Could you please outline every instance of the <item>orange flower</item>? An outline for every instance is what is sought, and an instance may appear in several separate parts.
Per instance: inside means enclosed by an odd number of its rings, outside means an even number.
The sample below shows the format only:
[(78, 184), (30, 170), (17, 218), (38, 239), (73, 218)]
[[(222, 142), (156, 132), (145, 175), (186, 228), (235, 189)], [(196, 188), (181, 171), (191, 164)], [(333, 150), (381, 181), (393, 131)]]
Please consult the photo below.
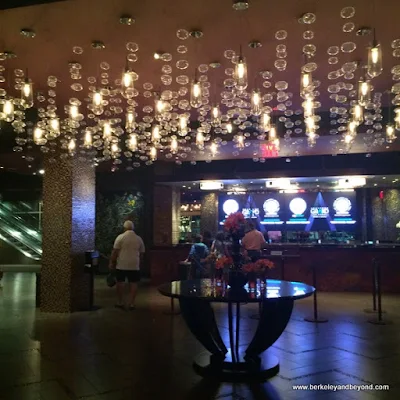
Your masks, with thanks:
[(274, 268), (274, 263), (271, 261), (267, 259), (260, 259), (255, 262), (256, 268), (258, 270), (266, 269), (270, 269)]
[(225, 267), (231, 266), (233, 263), (233, 261), (231, 257), (228, 257), (224, 256), (220, 258), (216, 261), (215, 268), (218, 269), (222, 269)]
[(245, 264), (242, 268), (242, 270), (246, 273), (255, 272), (256, 268), (254, 267), (256, 267), (254, 263), (247, 263), (249, 264)]
[(245, 220), (244, 216), (241, 212), (237, 212), (229, 215), (225, 221), (224, 226), (225, 230), (229, 231), (234, 232), (238, 231), (245, 222)]

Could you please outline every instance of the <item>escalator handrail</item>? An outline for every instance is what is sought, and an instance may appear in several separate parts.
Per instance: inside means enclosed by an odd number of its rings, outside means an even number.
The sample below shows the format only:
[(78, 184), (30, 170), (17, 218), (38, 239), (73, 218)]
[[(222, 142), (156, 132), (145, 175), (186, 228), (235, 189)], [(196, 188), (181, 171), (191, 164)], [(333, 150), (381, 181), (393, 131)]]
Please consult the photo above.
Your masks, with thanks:
[[(16, 218), (21, 218), (21, 219), (25, 225), (33, 230), (40, 230), (39, 227), (39, 218), (34, 217), (32, 214), (28, 214), (20, 209), (20, 208), (10, 203), (0, 202), (0, 208), (1, 208), (3, 212), (9, 213), (9, 216)], [(22, 218), (21, 215), (25, 215)]]

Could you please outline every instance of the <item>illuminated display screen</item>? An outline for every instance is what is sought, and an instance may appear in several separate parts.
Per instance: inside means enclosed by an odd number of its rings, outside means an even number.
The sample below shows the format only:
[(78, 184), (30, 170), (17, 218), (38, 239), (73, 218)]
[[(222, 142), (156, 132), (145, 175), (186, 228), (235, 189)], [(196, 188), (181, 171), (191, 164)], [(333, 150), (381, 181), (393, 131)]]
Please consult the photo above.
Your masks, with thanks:
[(221, 226), (229, 213), (241, 211), (246, 219), (250, 219), (263, 231), (303, 231), (354, 231), (357, 222), (356, 203), (356, 192), (322, 192), (308, 193), (281, 193), (247, 194), (228, 196), (219, 196), (219, 220)]

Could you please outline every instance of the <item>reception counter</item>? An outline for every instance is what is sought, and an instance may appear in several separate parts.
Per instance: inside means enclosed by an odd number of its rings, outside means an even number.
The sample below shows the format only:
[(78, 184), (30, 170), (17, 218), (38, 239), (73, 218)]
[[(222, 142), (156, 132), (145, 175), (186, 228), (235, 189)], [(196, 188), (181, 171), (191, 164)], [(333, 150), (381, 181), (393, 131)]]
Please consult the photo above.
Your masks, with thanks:
[[(311, 268), (315, 266), (317, 273), (319, 291), (341, 292), (345, 291), (358, 292), (368, 292), (372, 290), (372, 259), (378, 260), (381, 266), (382, 286), (382, 293), (400, 293), (400, 245), (376, 245), (372, 246), (360, 245), (345, 245), (271, 244), (265, 249), (264, 254), (266, 258), (270, 257), (275, 264), (275, 268), (270, 271), (269, 279), (282, 279), (282, 259), (284, 259), (284, 276), (286, 280), (297, 281), (312, 284)], [(150, 271), (152, 284), (157, 285), (179, 278), (179, 262), (186, 259), (190, 249), (190, 245), (176, 245), (178, 246), (152, 248), (150, 258)]]

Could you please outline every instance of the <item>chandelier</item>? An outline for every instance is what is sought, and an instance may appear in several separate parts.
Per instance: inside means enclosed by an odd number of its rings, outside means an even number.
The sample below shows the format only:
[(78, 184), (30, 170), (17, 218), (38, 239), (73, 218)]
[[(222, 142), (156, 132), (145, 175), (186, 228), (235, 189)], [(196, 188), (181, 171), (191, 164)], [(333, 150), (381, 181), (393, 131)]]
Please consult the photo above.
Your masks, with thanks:
[[(159, 82), (143, 82), (135, 69), (142, 44), (131, 42), (125, 43), (125, 68), (120, 72), (113, 71), (109, 61), (100, 61), (97, 71), (86, 71), (78, 58), (86, 49), (75, 45), (72, 50), (77, 60), (68, 64), (70, 82), (61, 82), (55, 75), (49, 75), (46, 82), (33, 82), (29, 75), (29, 65), (11, 70), (7, 64), (15, 55), (11, 52), (0, 52), (0, 119), (11, 125), (16, 135), (14, 151), (23, 153), (28, 162), (34, 160), (36, 147), (54, 163), (59, 158), (81, 157), (97, 165), (102, 162), (111, 162), (113, 171), (123, 164), (126, 169), (131, 170), (142, 165), (149, 165), (161, 158), (181, 164), (186, 161), (195, 164), (199, 154), (208, 162), (212, 161), (227, 143), (233, 142), (232, 157), (251, 146), (254, 161), (266, 161), (258, 152), (261, 143), (270, 145), (278, 155), (283, 142), (295, 148), (305, 142), (310, 148), (317, 144), (321, 118), (321, 87), (325, 86), (330, 103), (323, 108), (329, 111), (329, 133), (332, 137), (332, 153), (349, 152), (359, 131), (363, 132), (366, 151), (379, 144), (393, 142), (400, 127), (400, 108), (392, 108), (400, 104), (400, 64), (391, 69), (393, 84), (386, 89), (388, 114), (383, 127), (383, 93), (374, 91), (373, 82), (383, 72), (382, 49), (377, 40), (375, 30), (364, 28), (357, 30), (352, 20), (356, 11), (354, 7), (344, 7), (340, 12), (342, 32), (362, 36), (370, 33), (373, 37), (365, 51), (365, 60), (341, 62), (341, 57), (353, 52), (358, 45), (352, 40), (318, 50), (324, 52), (331, 70), (326, 77), (318, 76), (318, 66), (315, 60), (317, 49), (313, 42), (315, 32), (311, 29), (317, 18), (315, 13), (304, 13), (298, 21), (303, 27), (303, 48), (295, 50), (303, 57), (304, 62), (298, 71), (300, 87), (292, 87), (282, 78), (287, 68), (287, 31), (282, 29), (275, 32), (276, 58), (271, 67), (257, 72), (247, 60), (247, 54), (263, 45), (254, 40), (244, 49), (238, 44), (237, 50), (227, 49), (221, 55), (223, 62), (200, 60), (194, 65), (190, 65), (186, 55), (201, 45), (202, 31), (180, 29), (175, 33), (179, 42), (174, 53), (155, 51), (151, 62), (160, 67)], [(400, 58), (400, 39), (393, 39), (390, 44), (393, 58)], [(60, 104), (56, 95), (61, 88), (64, 93), (67, 85), (70, 92), (68, 101)], [(241, 12), (248, 9), (249, 1), (234, 1), (233, 9)], [(92, 49), (101, 52), (106, 45), (98, 40), (91, 43)], [(136, 21), (126, 14), (119, 19), (122, 24), (131, 25)], [(32, 30), (22, 30), (21, 34), (31, 41), (36, 35)], [(214, 71), (224, 70), (223, 82), (216, 82)], [(300, 100), (301, 107), (296, 109), (292, 105)], [(223, 89), (216, 94), (216, 87)], [(327, 80), (321, 86), (321, 79)]]

